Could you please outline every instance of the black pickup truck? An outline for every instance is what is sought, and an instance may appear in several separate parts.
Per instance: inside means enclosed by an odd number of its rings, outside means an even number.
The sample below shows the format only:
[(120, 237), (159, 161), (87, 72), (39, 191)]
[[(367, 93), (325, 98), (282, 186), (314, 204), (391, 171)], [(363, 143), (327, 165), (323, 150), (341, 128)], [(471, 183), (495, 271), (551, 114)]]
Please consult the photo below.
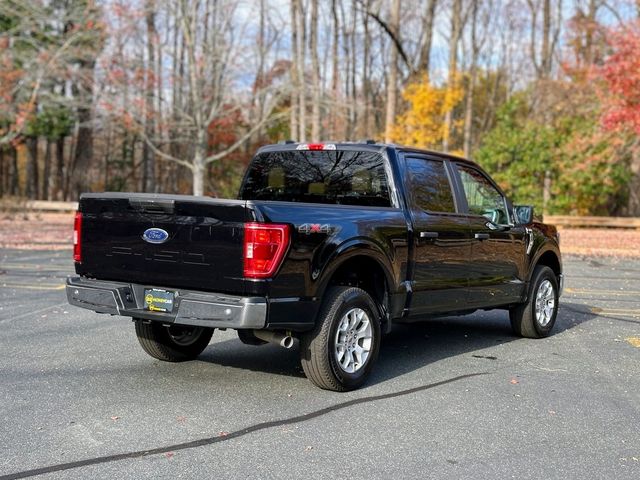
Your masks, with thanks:
[(139, 343), (150, 356), (165, 361), (193, 360), (206, 348), (215, 329), (235, 329), (243, 343), (257, 345), (273, 342), (289, 349), (298, 338), (302, 366), (308, 378), (320, 388), (341, 391), (357, 388), (365, 381), (378, 355), (383, 335), (396, 323), (412, 322), (435, 316), (468, 314), (478, 309), (507, 309), (514, 333), (531, 338), (547, 336), (554, 326), (563, 279), (558, 233), (554, 227), (534, 221), (531, 206), (513, 206), (495, 182), (473, 162), (445, 154), (368, 141), (360, 143), (318, 144), (286, 143), (261, 147), (248, 168), (237, 199), (129, 193), (93, 193), (81, 195), (74, 231), (75, 277), (68, 278), (66, 290), (69, 303), (101, 313), (133, 317)]

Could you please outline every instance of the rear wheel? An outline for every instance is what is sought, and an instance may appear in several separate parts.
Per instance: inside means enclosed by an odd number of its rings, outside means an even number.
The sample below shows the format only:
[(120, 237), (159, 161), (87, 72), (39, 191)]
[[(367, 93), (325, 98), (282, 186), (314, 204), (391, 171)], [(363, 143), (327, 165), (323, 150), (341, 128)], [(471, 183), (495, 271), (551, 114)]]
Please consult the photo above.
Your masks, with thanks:
[(381, 334), (379, 310), (370, 295), (362, 289), (353, 287), (335, 287), (327, 292), (314, 330), (302, 336), (300, 350), (302, 367), (308, 379), (320, 388), (336, 391), (346, 391), (355, 389), (364, 383), (373, 367), (379, 351)]
[(139, 342), (145, 352), (156, 359), (171, 362), (177, 362), (195, 359), (208, 345), (212, 336), (214, 329), (210, 328), (179, 325), (166, 326), (157, 322), (147, 322), (137, 319), (135, 323), (136, 334)]
[(558, 282), (554, 273), (548, 266), (537, 266), (533, 273), (527, 302), (513, 307), (510, 311), (510, 320), (513, 331), (518, 335), (530, 338), (541, 338), (549, 335), (555, 323), (558, 309)]

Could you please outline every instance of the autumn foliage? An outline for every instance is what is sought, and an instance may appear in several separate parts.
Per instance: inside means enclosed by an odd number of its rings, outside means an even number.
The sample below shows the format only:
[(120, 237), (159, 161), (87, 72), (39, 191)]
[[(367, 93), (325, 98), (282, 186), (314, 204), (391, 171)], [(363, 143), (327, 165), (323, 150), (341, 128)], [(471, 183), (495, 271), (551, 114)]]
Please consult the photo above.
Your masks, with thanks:
[(438, 148), (445, 137), (450, 135), (444, 121), (445, 115), (455, 107), (463, 98), (463, 90), (458, 80), (451, 86), (436, 87), (432, 84), (427, 75), (423, 75), (419, 80), (409, 84), (403, 92), (402, 97), (408, 105), (406, 111), (398, 116), (391, 132), (392, 140), (398, 144), (426, 148)]
[(605, 128), (611, 130), (630, 129), (640, 136), (640, 22), (634, 22), (610, 33), (608, 40), (611, 54), (597, 71), (596, 76), (602, 79), (604, 86), (602, 93), (603, 109), (602, 121)]

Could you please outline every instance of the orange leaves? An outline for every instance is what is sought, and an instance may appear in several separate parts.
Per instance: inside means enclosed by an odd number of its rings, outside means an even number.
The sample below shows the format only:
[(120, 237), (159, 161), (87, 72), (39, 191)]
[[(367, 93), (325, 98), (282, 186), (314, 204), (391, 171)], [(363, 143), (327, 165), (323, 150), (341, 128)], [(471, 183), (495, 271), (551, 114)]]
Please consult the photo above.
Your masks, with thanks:
[(392, 138), (394, 142), (417, 147), (429, 147), (438, 144), (448, 134), (444, 120), (446, 113), (452, 110), (463, 98), (463, 91), (458, 80), (452, 86), (436, 87), (430, 83), (428, 78), (425, 74), (420, 80), (408, 85), (401, 96), (410, 104), (409, 109), (404, 113), (397, 116), (395, 124), (392, 128)]

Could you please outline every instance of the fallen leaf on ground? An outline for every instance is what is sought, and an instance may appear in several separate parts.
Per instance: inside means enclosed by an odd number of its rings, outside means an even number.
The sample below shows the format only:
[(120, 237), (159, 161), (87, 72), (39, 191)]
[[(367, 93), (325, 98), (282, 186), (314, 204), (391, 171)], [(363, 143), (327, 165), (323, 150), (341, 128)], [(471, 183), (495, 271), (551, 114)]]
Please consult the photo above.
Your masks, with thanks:
[(519, 384), (519, 381), (517, 379), (513, 378), (510, 381), (510, 383), (516, 385), (514, 384)]
[(640, 348), (640, 337), (635, 336), (633, 337), (628, 337), (624, 339), (630, 344), (635, 347)]
[(114, 421), (118, 420), (119, 419), (121, 418), (118, 416), (111, 416), (110, 419)]

